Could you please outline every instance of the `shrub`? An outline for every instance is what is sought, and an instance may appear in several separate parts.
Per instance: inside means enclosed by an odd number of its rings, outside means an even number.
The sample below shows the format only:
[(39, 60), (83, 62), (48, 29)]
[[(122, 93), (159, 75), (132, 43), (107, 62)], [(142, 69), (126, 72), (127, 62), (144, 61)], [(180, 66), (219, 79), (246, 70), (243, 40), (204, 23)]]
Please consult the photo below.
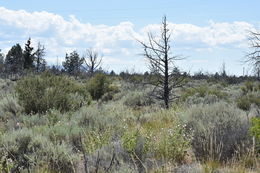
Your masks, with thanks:
[(2, 170), (0, 168), (0, 171), (13, 172), (19, 172), (26, 169), (30, 172), (38, 167), (43, 167), (41, 166), (48, 165), (47, 170), (58, 172), (75, 172), (75, 163), (79, 160), (72, 151), (68, 145), (62, 144), (55, 144), (55, 145), (51, 142), (45, 137), (39, 134), (35, 134), (32, 130), (26, 129), (21, 130), (12, 132), (2, 135), (0, 141), (0, 162)]
[(144, 92), (140, 92), (134, 91), (127, 95), (124, 101), (124, 105), (131, 107), (138, 108), (136, 107), (144, 106), (148, 106), (152, 105), (153, 101), (149, 96), (147, 92), (143, 91)]
[(77, 109), (83, 105), (89, 103), (90, 99), (88, 93), (81, 84), (77, 83), (76, 81), (64, 76), (55, 76), (49, 73), (45, 73), (38, 76), (30, 76), (26, 77), (19, 81), (18, 81), (17, 85), (15, 89), (18, 95), (19, 102), (23, 106), (26, 113), (44, 113), (50, 109), (56, 109), (63, 112)]
[(101, 131), (94, 130), (90, 131), (86, 131), (83, 135), (84, 141), (84, 148), (87, 153), (90, 154), (94, 153), (95, 151), (99, 149), (103, 146), (107, 145), (109, 143), (111, 136), (111, 131), (108, 129), (109, 130)]
[(22, 108), (18, 103), (17, 99), (15, 97), (11, 96), (12, 97), (8, 96), (4, 98), (3, 98), (0, 103), (0, 111), (1, 113), (0, 118), (2, 121), (6, 121), (8, 119), (12, 117), (16, 117), (16, 119), (21, 112), (22, 112)]
[(251, 105), (254, 104), (258, 106), (259, 108), (260, 106), (260, 96), (259, 92), (255, 92), (257, 93), (250, 93), (241, 97), (236, 100), (237, 106), (241, 109), (245, 111), (248, 111), (249, 110)]
[(48, 164), (48, 168), (50, 171), (57, 172), (68, 173), (72, 173), (76, 172), (76, 169), (75, 169), (77, 161), (79, 160), (78, 156), (74, 155), (70, 147), (65, 144), (57, 145), (49, 144), (45, 149), (44, 154), (45, 156), (44, 161)]
[(17, 172), (21, 170), (22, 169), (27, 169), (29, 170), (38, 163), (41, 159), (39, 155), (40, 151), (45, 148), (45, 147), (48, 142), (46, 138), (42, 136), (37, 135), (35, 136), (32, 131), (27, 129), (23, 129), (23, 130), (13, 132), (13, 133), (3, 135), (1, 138), (0, 143), (0, 159), (3, 169), (2, 171), (9, 169), (12, 172)]
[(190, 131), (186, 131), (186, 125), (181, 123), (180, 122), (172, 110), (167, 111), (160, 111), (155, 113), (151, 115), (151, 118), (142, 125), (143, 129), (147, 135), (151, 142), (149, 148), (151, 148), (151, 151), (157, 159), (163, 159), (166, 161), (176, 162), (180, 163), (184, 159), (185, 153), (190, 147), (190, 143), (192, 135)]
[[(122, 139), (122, 144), (126, 151), (131, 154), (138, 157), (144, 160), (148, 155), (153, 156), (153, 158), (157, 159), (161, 161), (172, 162), (176, 162), (180, 163), (184, 159), (185, 153), (190, 147), (191, 134), (190, 136), (185, 130), (185, 126), (181, 125), (181, 124), (172, 112), (170, 111), (161, 111), (154, 113), (150, 114), (146, 119), (141, 121), (141, 126), (137, 129), (128, 127), (122, 136), (121, 141)], [(144, 117), (141, 118), (144, 119)]]
[(183, 117), (187, 123), (188, 127), (192, 129), (194, 133), (192, 144), (195, 154), (199, 160), (214, 160), (221, 161), (226, 160), (234, 156), (234, 155), (238, 150), (242, 151), (248, 147), (246, 144), (248, 141), (248, 125), (245, 113), (237, 109), (233, 106), (225, 103), (220, 102), (212, 105), (197, 105), (192, 107), (185, 113)]
[(243, 84), (245, 85), (241, 87), (242, 90), (244, 94), (248, 94), (246, 93), (251, 92), (255, 89), (254, 83), (250, 81), (247, 81)]
[(87, 89), (94, 100), (99, 100), (105, 93), (112, 92), (117, 90), (117, 88), (113, 86), (111, 86), (111, 82), (105, 74), (101, 73), (98, 73), (92, 77), (88, 82), (87, 85)]
[(192, 88), (186, 89), (186, 91), (181, 95), (181, 99), (184, 101), (188, 99), (186, 98), (188, 98), (195, 95), (198, 97), (204, 97), (208, 95), (216, 96), (217, 98), (222, 99), (226, 98), (227, 94), (225, 92), (221, 92), (219, 89), (214, 88), (210, 88), (207, 86), (200, 86), (196, 88)]
[(140, 131), (135, 129), (133, 130), (128, 129), (123, 135), (121, 139), (122, 140), (122, 144), (125, 150), (131, 154), (139, 157), (143, 155), (143, 154), (148, 152), (149, 146), (150, 141), (145, 134), (141, 134)]
[(97, 74), (90, 79), (87, 84), (87, 88), (90, 94), (94, 100), (98, 100), (99, 99), (107, 92), (108, 92), (109, 84), (111, 83), (108, 79), (105, 74), (99, 73)]
[(251, 123), (252, 121), (252, 125), (250, 129), (251, 135), (255, 137), (257, 145), (256, 147), (257, 147), (258, 152), (260, 152), (260, 118), (258, 117), (254, 117), (256, 118), (252, 118)]

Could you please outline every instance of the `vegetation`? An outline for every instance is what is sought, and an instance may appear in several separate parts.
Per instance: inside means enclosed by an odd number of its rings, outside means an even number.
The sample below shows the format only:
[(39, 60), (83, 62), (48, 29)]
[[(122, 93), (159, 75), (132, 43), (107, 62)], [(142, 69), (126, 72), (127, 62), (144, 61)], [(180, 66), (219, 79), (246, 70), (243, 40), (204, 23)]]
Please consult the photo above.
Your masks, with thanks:
[[(35, 172), (90, 172), (143, 172), (171, 172), (186, 171), (209, 172), (217, 170), (223, 172), (237, 172), (239, 166), (240, 170), (255, 172), (259, 172), (259, 119), (257, 113), (260, 105), (250, 101), (249, 109), (239, 109), (238, 100), (246, 96), (251, 99), (258, 94), (258, 82), (245, 83), (230, 85), (214, 84), (203, 81), (190, 79), (188, 84), (192, 87), (179, 90), (180, 99), (167, 110), (163, 109), (163, 105), (157, 100), (148, 97), (153, 87), (149, 85), (144, 86), (140, 83), (126, 81), (114, 75), (112, 76), (101, 73), (96, 74), (88, 80), (81, 80), (65, 75), (55, 75), (49, 72), (35, 75), (28, 75), (15, 82), (7, 80), (0, 80), (2, 88), (9, 88), (1, 91), (0, 104), (1, 119), (0, 124), (0, 168), (2, 172), (20, 172), (24, 171)], [(111, 99), (103, 99), (108, 92), (112, 96)]]
[(24, 107), (24, 111), (28, 114), (43, 113), (51, 109), (56, 109), (62, 112), (73, 110), (75, 110), (79, 108), (85, 104), (89, 104), (90, 100), (89, 94), (84, 87), (84, 85), (76, 82), (68, 77), (64, 76), (55, 76), (49, 73), (45, 73), (38, 76), (29, 76), (22, 79), (18, 82), (15, 88), (20, 104)]
[(147, 36), (150, 44), (140, 43), (144, 46), (145, 55), (150, 61), (153, 71), (142, 74), (122, 72), (118, 75), (113, 71), (109, 73), (103, 70), (100, 65), (102, 59), (96, 52), (89, 49), (87, 57), (81, 58), (79, 54), (75, 51), (67, 55), (62, 68), (58, 66), (48, 67), (44, 59), (45, 51), (44, 47), (39, 43), (36, 51), (31, 45), (31, 39), (27, 41), (24, 51), (18, 43), (12, 47), (5, 57), (0, 52), (0, 70), (1, 74), (0, 89), (0, 172), (42, 172), (46, 173), (61, 172), (149, 172), (224, 172), (248, 172), (255, 173), (260, 172), (260, 119), (260, 84), (257, 78), (245, 76), (239, 77), (226, 75), (224, 64), (222, 74), (206, 75), (201, 72), (193, 75), (183, 73), (176, 67), (169, 71), (169, 64), (177, 57), (170, 57), (169, 35), (165, 16), (163, 26), (161, 41), (156, 41), (152, 35)]

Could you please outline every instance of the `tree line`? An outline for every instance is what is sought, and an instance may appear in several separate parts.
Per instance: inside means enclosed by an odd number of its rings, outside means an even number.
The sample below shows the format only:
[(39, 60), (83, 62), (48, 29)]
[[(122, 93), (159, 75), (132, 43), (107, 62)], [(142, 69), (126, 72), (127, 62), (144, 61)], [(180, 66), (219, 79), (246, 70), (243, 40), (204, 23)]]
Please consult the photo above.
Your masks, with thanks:
[(43, 72), (48, 69), (54, 72), (65, 73), (74, 76), (78, 76), (82, 73), (86, 73), (91, 77), (95, 71), (101, 69), (102, 56), (100, 56), (98, 52), (93, 49), (87, 49), (86, 55), (80, 56), (78, 52), (74, 51), (70, 53), (66, 53), (65, 57), (65, 61), (62, 62), (62, 69), (57, 66), (47, 66), (47, 63), (45, 59), (46, 51), (45, 47), (39, 42), (36, 48), (32, 47), (31, 38), (29, 38), (26, 43), (23, 50), (20, 44), (16, 44), (8, 51), (6, 55), (2, 54), (0, 48), (0, 73), (6, 75), (17, 75), (22, 76), (28, 73), (39, 73)]
[[(143, 48), (143, 56), (148, 60), (150, 71), (147, 76), (151, 77), (149, 78), (148, 83), (154, 86), (153, 96), (163, 101), (168, 110), (170, 102), (179, 97), (174, 94), (174, 89), (182, 87), (188, 74), (186, 72), (182, 73), (176, 65), (176, 61), (181, 59), (181, 58), (172, 54), (171, 43), (171, 32), (169, 28), (166, 16), (164, 16), (162, 22), (160, 35), (154, 37), (153, 33), (148, 33), (148, 41), (137, 40)], [(44, 71), (48, 68), (45, 58), (44, 60), (45, 52), (45, 47), (39, 43), (36, 49), (32, 47), (30, 38), (29, 38), (23, 50), (19, 44), (14, 45), (8, 52), (6, 56), (0, 53), (0, 72), (7, 74), (17, 74), (21, 75), (28, 72), (32, 72), (39, 73)], [(62, 72), (77, 77), (84, 73), (91, 77), (96, 70), (101, 70), (102, 56), (99, 55), (98, 52), (92, 49), (87, 49), (85, 56), (80, 56), (78, 52), (74, 51), (65, 55), (65, 60), (62, 64), (62, 70), (54, 66), (50, 69), (55, 72)], [(251, 32), (250, 40), (253, 51), (246, 56), (247, 58), (246, 62), (252, 63), (255, 71), (260, 80), (260, 34), (253, 32)], [(214, 78), (225, 78), (230, 80), (234, 79), (228, 77), (225, 70), (225, 65), (220, 76), (217, 72), (214, 76)], [(196, 78), (201, 79), (206, 78), (203, 73), (195, 76)]]

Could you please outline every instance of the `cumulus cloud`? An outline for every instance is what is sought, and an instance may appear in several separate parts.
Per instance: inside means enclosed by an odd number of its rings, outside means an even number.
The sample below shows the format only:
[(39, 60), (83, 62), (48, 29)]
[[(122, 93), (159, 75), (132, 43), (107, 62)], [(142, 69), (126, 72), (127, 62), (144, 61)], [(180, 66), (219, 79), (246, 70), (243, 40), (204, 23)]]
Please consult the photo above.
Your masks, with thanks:
[[(117, 62), (123, 63), (122, 62), (136, 63), (136, 61), (130, 61), (132, 57), (136, 56), (141, 51), (136, 39), (145, 40), (148, 32), (159, 33), (161, 28), (160, 24), (148, 25), (142, 28), (135, 28), (133, 23), (126, 21), (114, 26), (102, 25), (93, 25), (89, 23), (85, 23), (78, 20), (75, 16), (71, 15), (68, 19), (56, 14), (44, 11), (38, 12), (28, 12), (24, 10), (10, 10), (0, 6), (0, 37), (0, 48), (4, 50), (16, 43), (5, 44), (7, 40), (14, 40), (18, 41), (24, 40), (19, 43), (23, 44), (30, 35), (35, 44), (39, 41), (43, 43), (47, 49), (49, 62), (55, 62), (57, 56), (63, 57), (65, 53), (73, 50), (77, 50), (81, 53), (83, 53), (85, 49), (91, 47), (98, 50), (110, 59), (106, 62), (115, 62), (115, 58), (117, 57)], [(247, 22), (219, 23), (211, 21), (205, 26), (200, 26), (189, 24), (177, 24), (169, 22), (169, 27), (172, 31), (172, 37), (174, 40), (175, 49), (191, 49), (198, 52), (206, 50), (206, 51), (214, 49), (214, 47), (221, 47), (231, 46), (240, 48), (246, 45), (245, 43), (248, 35), (248, 31), (255, 31), (255, 26)]]

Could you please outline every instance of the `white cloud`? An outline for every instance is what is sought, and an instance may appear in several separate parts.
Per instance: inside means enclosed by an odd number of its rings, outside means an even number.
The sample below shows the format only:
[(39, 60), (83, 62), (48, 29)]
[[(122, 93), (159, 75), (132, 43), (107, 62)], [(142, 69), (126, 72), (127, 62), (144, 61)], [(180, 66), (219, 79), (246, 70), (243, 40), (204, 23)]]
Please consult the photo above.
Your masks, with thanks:
[[(0, 6), (0, 48), (3, 50), (7, 50), (7, 46), (11, 47), (15, 43), (5, 44), (7, 40), (24, 40), (19, 43), (23, 44), (30, 35), (35, 43), (39, 41), (45, 45), (47, 52), (48, 61), (52, 63), (56, 63), (56, 56), (64, 57), (65, 53), (75, 49), (82, 53), (83, 53), (85, 49), (90, 47), (95, 48), (105, 55), (108, 54), (111, 59), (106, 62), (116, 62), (137, 63), (136, 66), (142, 66), (136, 61), (130, 61), (130, 59), (142, 51), (135, 39), (145, 40), (147, 37), (146, 32), (160, 33), (160, 24), (149, 25), (137, 30), (132, 22), (123, 22), (115, 26), (99, 25), (93, 25), (89, 23), (84, 23), (78, 20), (75, 16), (71, 15), (68, 19), (63, 18), (62, 16), (44, 11), (31, 13), (23, 10), (10, 10)], [(179, 24), (169, 23), (169, 27), (173, 33), (172, 38), (174, 39), (173, 43), (175, 49), (184, 51), (190, 49), (197, 52), (201, 52), (205, 51), (209, 52), (215, 48), (213, 47), (222, 47), (245, 48), (249, 29), (254, 32), (255, 26), (246, 22), (218, 23), (211, 21), (205, 26), (200, 26), (189, 24)], [(118, 57), (116, 61), (112, 57)]]

